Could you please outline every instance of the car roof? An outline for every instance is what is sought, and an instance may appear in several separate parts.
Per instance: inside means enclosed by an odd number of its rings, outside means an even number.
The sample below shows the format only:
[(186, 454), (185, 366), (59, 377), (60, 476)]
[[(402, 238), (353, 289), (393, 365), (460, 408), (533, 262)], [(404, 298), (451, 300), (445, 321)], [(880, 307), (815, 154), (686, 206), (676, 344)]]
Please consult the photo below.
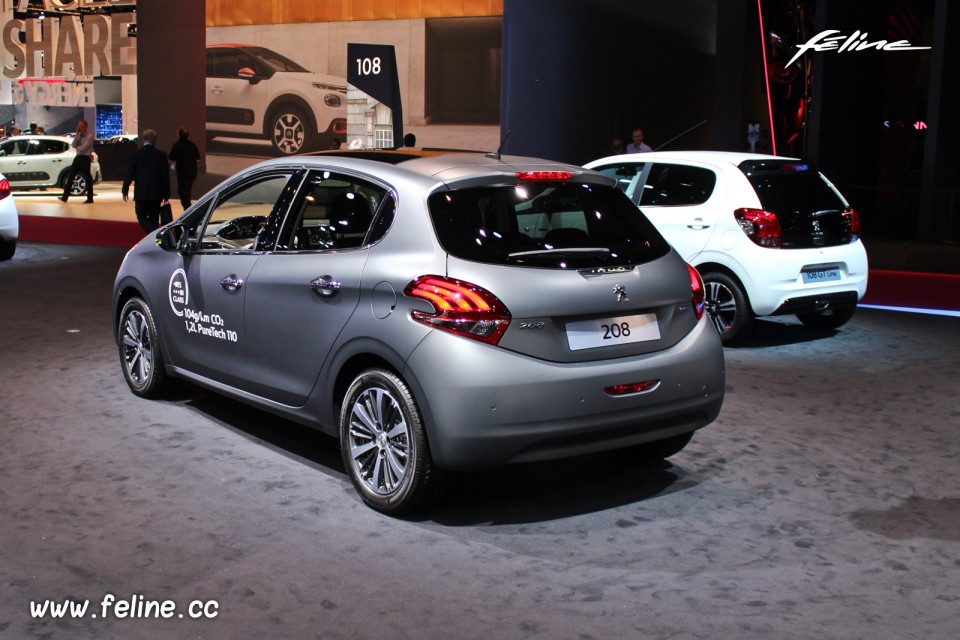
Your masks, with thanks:
[(512, 183), (517, 182), (517, 173), (541, 171), (568, 171), (572, 174), (571, 181), (596, 183), (615, 186), (616, 182), (612, 177), (582, 167), (544, 159), (516, 156), (500, 156), (496, 154), (458, 153), (410, 154), (413, 158), (397, 163), (380, 161), (362, 157), (353, 157), (343, 154), (329, 154), (317, 153), (265, 160), (236, 175), (244, 175), (252, 171), (277, 167), (334, 168), (361, 172), (387, 180), (420, 179), (435, 183), (455, 183), (458, 188), (469, 186), (471, 181), (481, 184), (487, 184), (498, 179)]
[(73, 138), (69, 136), (62, 135), (42, 134), (21, 134), (23, 135), (11, 136), (3, 139), (3, 141), (12, 140), (27, 140), (48, 139), (71, 142)]
[(744, 161), (755, 160), (774, 160), (797, 161), (797, 158), (754, 153), (704, 150), (686, 150), (684, 151), (658, 151), (630, 154), (623, 154), (605, 157), (590, 162), (587, 166), (599, 163), (607, 164), (619, 162), (668, 161), (689, 162), (701, 162), (717, 165), (724, 164), (738, 166)]

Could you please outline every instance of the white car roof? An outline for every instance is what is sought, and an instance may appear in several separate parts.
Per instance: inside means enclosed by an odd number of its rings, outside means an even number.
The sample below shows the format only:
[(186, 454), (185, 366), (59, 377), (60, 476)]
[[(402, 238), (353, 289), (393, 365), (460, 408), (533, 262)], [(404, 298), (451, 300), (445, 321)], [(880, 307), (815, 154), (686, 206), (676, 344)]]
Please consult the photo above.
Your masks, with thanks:
[(697, 150), (693, 151), (658, 151), (630, 154), (623, 154), (605, 157), (592, 161), (585, 166), (591, 168), (599, 164), (610, 164), (620, 162), (667, 161), (671, 160), (685, 162), (693, 161), (716, 165), (725, 164), (736, 166), (747, 160), (769, 160), (773, 159), (795, 161), (800, 159), (791, 157), (742, 152), (714, 151)]

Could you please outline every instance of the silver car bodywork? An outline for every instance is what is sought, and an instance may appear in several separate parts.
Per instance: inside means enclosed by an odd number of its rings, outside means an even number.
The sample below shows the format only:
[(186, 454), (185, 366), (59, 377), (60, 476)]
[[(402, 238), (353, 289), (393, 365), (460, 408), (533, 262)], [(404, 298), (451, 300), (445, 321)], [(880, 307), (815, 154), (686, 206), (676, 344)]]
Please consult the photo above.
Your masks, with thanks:
[[(365, 419), (355, 392), (367, 371), (391, 378), (374, 388), (403, 386), (400, 423), (422, 427), (424, 442), (414, 448), (407, 433), (401, 438), (399, 477), (427, 458), (431, 469), (464, 469), (565, 456), (646, 443), (674, 442), (678, 451), (692, 432), (710, 423), (719, 414), (724, 392), (724, 363), (721, 343), (692, 298), (693, 279), (699, 279), (668, 245), (651, 261), (590, 268), (569, 268), (561, 257), (555, 266), (520, 264), (560, 249), (510, 252), (507, 265), (452, 255), (438, 236), (437, 206), (478, 188), (513, 190), (522, 172), (566, 171), (561, 182), (629, 203), (609, 178), (583, 169), (540, 160), (463, 154), (410, 160), (395, 166), (366, 160), (323, 156), (270, 160), (244, 171), (205, 196), (174, 223), (131, 249), (117, 275), (114, 298), (115, 328), (125, 375), (135, 394), (155, 395), (152, 363), (160, 364), (160, 374), (178, 376), (353, 442), (348, 412)], [(333, 179), (360, 184), (380, 202), (357, 246), (311, 245), (290, 230), (292, 213), (317, 201), (309, 184), (324, 185)], [(497, 340), (473, 339), (454, 323), (437, 328), (438, 308), (415, 292), (417, 279), (432, 275), (439, 281), (478, 291), (504, 310)], [(219, 237), (207, 243), (195, 221), (209, 215), (212, 221), (237, 189), (272, 176), (288, 179), (273, 207), (256, 219), (256, 238), (245, 245)], [(618, 319), (626, 332), (637, 317), (655, 326), (650, 338), (596, 347), (570, 348), (573, 328)], [(384, 512), (402, 512), (417, 505), (423, 496), (397, 498), (398, 487), (365, 485), (350, 461), (362, 448), (344, 446), (345, 463), (364, 500)], [(387, 432), (381, 436), (381, 456), (391, 459)], [(571, 262), (598, 249), (570, 249)], [(649, 247), (664, 241), (650, 228)], [(479, 321), (478, 334), (494, 325)], [(321, 223), (336, 227), (334, 216)]]

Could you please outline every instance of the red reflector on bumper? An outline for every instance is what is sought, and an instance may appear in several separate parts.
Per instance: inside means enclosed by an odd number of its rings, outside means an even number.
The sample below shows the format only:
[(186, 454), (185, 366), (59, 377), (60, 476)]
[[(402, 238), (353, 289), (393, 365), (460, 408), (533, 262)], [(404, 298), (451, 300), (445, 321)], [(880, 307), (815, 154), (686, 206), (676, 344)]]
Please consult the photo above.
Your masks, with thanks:
[(652, 380), (648, 381), (616, 385), (605, 388), (604, 392), (612, 396), (619, 396), (640, 393), (652, 390), (659, 385), (660, 380)]

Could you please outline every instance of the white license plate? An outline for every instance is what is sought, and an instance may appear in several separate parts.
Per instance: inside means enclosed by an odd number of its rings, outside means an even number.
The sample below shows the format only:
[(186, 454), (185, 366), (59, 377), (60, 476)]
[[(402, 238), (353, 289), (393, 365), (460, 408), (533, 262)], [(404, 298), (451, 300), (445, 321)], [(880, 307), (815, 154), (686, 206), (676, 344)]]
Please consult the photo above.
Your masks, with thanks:
[(656, 314), (639, 314), (635, 315), (568, 323), (566, 330), (568, 343), (570, 350), (577, 350), (618, 345), (660, 339), (660, 334)]
[(818, 283), (822, 282), (837, 281), (841, 280), (840, 268), (836, 267), (830, 267), (830, 268), (802, 270), (802, 277), (804, 284)]

